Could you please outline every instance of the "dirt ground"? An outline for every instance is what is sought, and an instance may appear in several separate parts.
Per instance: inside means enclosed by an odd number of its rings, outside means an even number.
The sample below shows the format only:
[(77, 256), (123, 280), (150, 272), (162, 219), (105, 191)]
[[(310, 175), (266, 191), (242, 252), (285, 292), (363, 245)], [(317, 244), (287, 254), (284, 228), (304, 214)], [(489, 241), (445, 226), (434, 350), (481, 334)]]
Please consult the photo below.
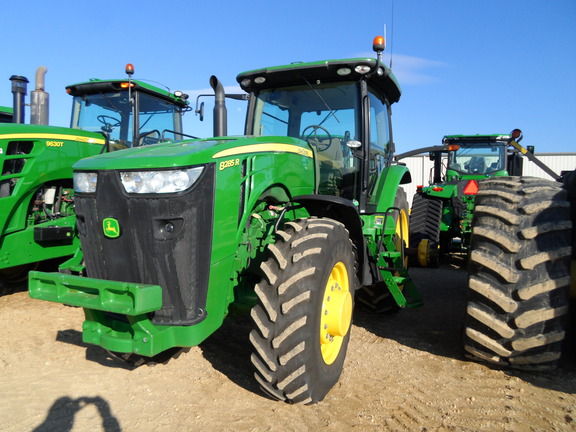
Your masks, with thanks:
[(293, 406), (267, 399), (255, 384), (249, 359), (248, 321), (230, 322), (206, 342), (164, 365), (129, 367), (112, 358), (101, 348), (84, 344), (81, 340), (82, 309), (30, 299), (25, 291), (0, 297), (0, 326), (2, 333), (0, 352), (0, 431), (300, 431), (559, 431), (576, 430), (576, 360), (571, 352), (558, 370), (546, 373), (510, 372), (467, 361), (461, 350), (461, 334), (464, 316), (466, 272), (453, 263), (443, 265), (441, 269), (413, 269), (412, 274), (426, 302), (424, 307), (388, 316), (373, 316), (361, 311), (356, 313), (347, 359), (341, 380), (321, 403), (310, 406)]

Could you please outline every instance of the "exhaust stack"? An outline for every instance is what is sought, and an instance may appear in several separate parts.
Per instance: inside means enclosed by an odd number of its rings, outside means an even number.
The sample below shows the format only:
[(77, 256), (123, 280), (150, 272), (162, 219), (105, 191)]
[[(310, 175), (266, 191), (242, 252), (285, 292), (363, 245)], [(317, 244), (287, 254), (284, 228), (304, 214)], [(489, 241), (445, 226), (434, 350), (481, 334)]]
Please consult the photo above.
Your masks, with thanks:
[(222, 85), (216, 76), (211, 76), (210, 80), (210, 84), (213, 89), (215, 93), (215, 104), (213, 112), (214, 114), (213, 132), (215, 137), (221, 137), (227, 135), (227, 112), (225, 104), (225, 94), (224, 89)]
[(49, 125), (49, 94), (45, 90), (45, 76), (48, 69), (44, 66), (39, 66), (36, 72), (35, 81), (35, 90), (31, 92), (31, 101), (30, 124)]
[(22, 76), (13, 75), (9, 78), (12, 83), (13, 103), (13, 123), (18, 123), (22, 124), (25, 120), (25, 97), (27, 93), (27, 85), (29, 82), (27, 78)]

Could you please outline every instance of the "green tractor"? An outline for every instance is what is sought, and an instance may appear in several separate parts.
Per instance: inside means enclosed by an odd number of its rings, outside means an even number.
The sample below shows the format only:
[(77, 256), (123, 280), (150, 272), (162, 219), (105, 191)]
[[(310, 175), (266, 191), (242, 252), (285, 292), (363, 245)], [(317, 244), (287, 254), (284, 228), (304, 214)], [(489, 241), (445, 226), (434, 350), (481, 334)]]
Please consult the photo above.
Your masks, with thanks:
[(168, 140), (182, 139), (181, 115), (188, 107), (187, 99), (131, 78), (134, 69), (129, 64), (127, 80), (94, 80), (69, 86), (65, 89), (73, 98), (72, 116), (70, 128), (23, 123), (23, 98), (26, 93), (25, 84), (29, 81), (23, 77), (13, 77), (16, 84), (14, 118), (15, 123), (0, 123), (0, 288), (2, 293), (7, 293), (21, 286), (25, 281), (29, 270), (37, 267), (39, 263), (74, 255), (80, 245), (76, 234), (73, 197), (72, 165), (81, 159), (111, 150), (142, 146)]
[(380, 59), (384, 44), (379, 38), (373, 43), (379, 59), (361, 58), (292, 64), (243, 72), (236, 79), (249, 98), (245, 136), (228, 136), (224, 88), (215, 76), (209, 80), (215, 92), (214, 137), (131, 149), (84, 159), (74, 165), (76, 214), (82, 252), (61, 267), (61, 273), (30, 272), (30, 297), (84, 307), (83, 341), (102, 347), (125, 360), (139, 364), (176, 349), (198, 345), (217, 330), (231, 313), (249, 312), (254, 324), (249, 337), (256, 379), (270, 398), (308, 405), (322, 400), (341, 375), (349, 338), (356, 292), (363, 293), (364, 301), (380, 301), (384, 291), (401, 307), (420, 306), (421, 300), (407, 272), (404, 247), (408, 239), (408, 205), (398, 185), (411, 181), (408, 168), (394, 163), (390, 105), (399, 100), (401, 91), (393, 75)]
[(468, 253), (470, 244), (471, 225), (475, 207), (475, 199), (480, 182), (492, 177), (507, 176), (522, 176), (523, 155), (529, 158), (554, 178), (559, 177), (533, 156), (533, 147), (526, 149), (518, 144), (523, 137), (520, 129), (515, 129), (510, 135), (456, 135), (443, 137), (443, 146), (429, 147), (408, 152), (397, 156), (397, 160), (428, 151), (434, 163), (429, 186), (418, 186), (413, 199), (410, 217), (410, 253), (413, 263), (425, 267), (437, 267), (441, 256), (453, 253)]

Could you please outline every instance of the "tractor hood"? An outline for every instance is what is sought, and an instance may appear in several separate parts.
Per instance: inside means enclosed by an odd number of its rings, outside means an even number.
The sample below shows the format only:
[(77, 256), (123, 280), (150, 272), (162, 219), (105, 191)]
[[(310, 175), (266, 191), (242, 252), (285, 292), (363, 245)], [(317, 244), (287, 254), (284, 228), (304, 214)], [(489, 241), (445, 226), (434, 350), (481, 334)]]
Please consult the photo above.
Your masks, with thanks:
[(60, 146), (57, 140), (65, 140), (96, 144), (104, 144), (105, 140), (102, 134), (84, 131), (79, 129), (72, 129), (63, 127), (22, 124), (2, 124), (0, 127), (0, 140), (46, 140), (51, 142), (54, 147)]
[(305, 141), (290, 137), (274, 137), (272, 142), (270, 137), (239, 136), (235, 137), (214, 138), (197, 140), (186, 140), (128, 149), (107, 153), (81, 160), (73, 166), (75, 171), (128, 169), (157, 169), (183, 167), (216, 162), (223, 159), (229, 159), (252, 153), (295, 153), (312, 158), (313, 154), (311, 149)]

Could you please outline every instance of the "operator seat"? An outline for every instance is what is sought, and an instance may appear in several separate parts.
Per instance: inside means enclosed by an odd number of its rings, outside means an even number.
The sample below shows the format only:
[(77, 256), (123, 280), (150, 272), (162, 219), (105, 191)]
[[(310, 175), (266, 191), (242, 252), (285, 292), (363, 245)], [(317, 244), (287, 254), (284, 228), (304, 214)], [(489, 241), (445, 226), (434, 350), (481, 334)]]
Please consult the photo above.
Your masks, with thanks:
[[(343, 176), (344, 162), (341, 142), (339, 138), (332, 138), (330, 145), (326, 148), (317, 152), (319, 162), (320, 172), (319, 193), (329, 195), (340, 196), (340, 189)], [(321, 149), (327, 144), (327, 140), (325, 140), (320, 142), (318, 147)]]
[(482, 173), (482, 175), (485, 171), (485, 167), (484, 158), (478, 157), (472, 157), (470, 161), (469, 168), (469, 172), (472, 173)]

